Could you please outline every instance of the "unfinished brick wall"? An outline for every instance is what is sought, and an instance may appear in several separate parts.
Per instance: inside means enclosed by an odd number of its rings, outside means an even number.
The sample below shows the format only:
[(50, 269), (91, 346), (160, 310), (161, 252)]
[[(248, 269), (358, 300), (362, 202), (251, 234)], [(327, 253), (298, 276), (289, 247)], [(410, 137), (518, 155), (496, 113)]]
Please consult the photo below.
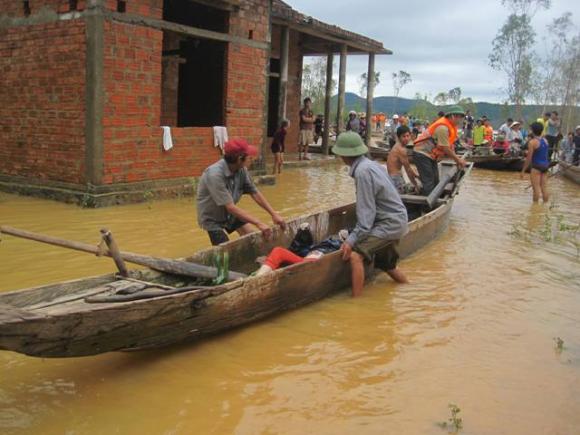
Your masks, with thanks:
[[(264, 139), (267, 104), (266, 103), (266, 86), (267, 82), (266, 69), (268, 62), (268, 51), (243, 45), (231, 43), (229, 47), (228, 58), (226, 122), (230, 137), (243, 137), (251, 143), (258, 146), (262, 145)], [(230, 20), (230, 34), (265, 42), (269, 40), (269, 19), (267, 1), (263, 0), (247, 0), (238, 14), (232, 14)]]
[[(81, 20), (5, 28), (0, 28), (0, 174), (78, 183), (84, 183), (85, 105), (85, 66), (86, 62), (85, 25)], [(22, 2), (4, 1), (0, 5), (2, 12), (16, 13), (16, 9), (8, 7), (12, 2), (22, 6)]]
[(207, 150), (199, 148), (200, 144), (209, 144), (209, 132), (203, 131), (209, 129), (173, 129), (174, 149), (167, 152), (162, 149), (162, 135), (160, 115), (161, 105), (161, 62), (163, 33), (158, 30), (123, 23), (107, 22), (105, 26), (105, 97), (104, 120), (104, 184), (119, 183), (189, 176), (195, 175), (196, 159), (201, 161), (200, 165), (206, 163)]
[[(87, 181), (85, 171), (85, 148), (86, 36), (85, 19), (73, 18), (49, 23), (4, 28), (0, 29), (0, 120), (0, 174), (26, 177), (84, 185)], [(103, 184), (109, 184), (199, 176), (205, 168), (221, 156), (213, 145), (213, 131), (211, 127), (172, 128), (174, 148), (167, 152), (162, 149), (161, 108), (163, 31), (120, 22), (105, 17), (103, 77), (104, 90), (103, 125)], [(262, 146), (265, 126), (266, 69), (268, 50), (230, 42), (226, 53), (225, 96), (225, 121), (230, 137), (243, 137), (255, 145)], [(263, 42), (269, 42), (268, 0), (246, 0), (239, 12), (231, 12), (229, 25), (231, 34)], [(142, 15), (159, 19), (163, 16), (163, 0), (128, 0), (125, 5), (127, 14)], [(68, 0), (30, 0), (31, 16), (38, 10), (49, 11), (50, 19), (58, 19), (56, 13), (68, 13), (72, 7)], [(23, 3), (18, 1), (0, 0), (0, 16), (24, 17)], [(106, 9), (117, 10), (118, 1), (105, 0)], [(76, 10), (86, 9), (87, 1), (77, 1)]]
[[(163, 0), (126, 0), (124, 3), (126, 8), (125, 13), (154, 18), (161, 19), (163, 15)], [(105, 0), (105, 7), (110, 10), (116, 11), (118, 7), (118, 0)]]

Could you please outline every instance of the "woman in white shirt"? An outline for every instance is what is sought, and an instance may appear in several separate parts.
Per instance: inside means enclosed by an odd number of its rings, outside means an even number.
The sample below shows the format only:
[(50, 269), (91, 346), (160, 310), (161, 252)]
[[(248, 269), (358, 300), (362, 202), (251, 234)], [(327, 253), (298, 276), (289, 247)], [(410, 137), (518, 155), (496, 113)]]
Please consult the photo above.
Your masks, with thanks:
[(523, 144), (523, 136), (521, 130), (521, 123), (516, 121), (511, 124), (509, 133), (507, 139), (509, 143), (510, 147), (510, 153), (516, 155), (520, 153), (522, 142)]

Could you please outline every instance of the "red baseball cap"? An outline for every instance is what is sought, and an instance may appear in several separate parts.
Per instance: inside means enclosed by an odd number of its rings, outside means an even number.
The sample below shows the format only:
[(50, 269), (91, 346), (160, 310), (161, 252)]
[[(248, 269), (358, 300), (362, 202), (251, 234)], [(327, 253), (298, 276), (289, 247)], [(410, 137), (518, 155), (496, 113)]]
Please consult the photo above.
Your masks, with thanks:
[(229, 155), (239, 155), (243, 154), (253, 156), (258, 156), (258, 151), (256, 147), (249, 144), (246, 140), (242, 139), (234, 139), (227, 141), (224, 145), (224, 154)]

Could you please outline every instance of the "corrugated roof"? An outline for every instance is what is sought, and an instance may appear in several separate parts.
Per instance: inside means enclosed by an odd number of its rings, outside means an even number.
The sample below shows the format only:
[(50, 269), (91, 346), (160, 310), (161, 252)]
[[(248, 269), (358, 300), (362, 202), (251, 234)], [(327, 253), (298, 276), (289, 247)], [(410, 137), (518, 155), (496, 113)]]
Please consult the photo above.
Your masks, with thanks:
[(383, 43), (353, 32), (345, 30), (340, 27), (323, 22), (302, 13), (294, 9), (282, 0), (273, 0), (272, 7), (272, 17), (286, 23), (297, 30), (305, 30), (309, 29), (315, 32), (321, 38), (327, 37), (334, 42), (342, 42), (361, 51), (366, 51), (378, 54), (391, 54), (393, 52), (383, 47)]

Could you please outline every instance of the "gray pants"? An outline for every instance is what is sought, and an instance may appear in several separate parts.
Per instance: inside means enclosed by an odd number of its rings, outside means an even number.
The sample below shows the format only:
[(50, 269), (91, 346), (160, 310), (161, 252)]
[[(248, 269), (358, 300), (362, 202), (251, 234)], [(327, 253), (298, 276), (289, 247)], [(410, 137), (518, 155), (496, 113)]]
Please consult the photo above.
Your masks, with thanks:
[(421, 194), (427, 197), (439, 182), (439, 171), (437, 161), (434, 160), (421, 153), (414, 153), (413, 155), (414, 163), (418, 171), (422, 186)]
[(395, 187), (400, 194), (404, 193), (405, 181), (402, 175), (399, 174), (391, 176), (391, 179)]

